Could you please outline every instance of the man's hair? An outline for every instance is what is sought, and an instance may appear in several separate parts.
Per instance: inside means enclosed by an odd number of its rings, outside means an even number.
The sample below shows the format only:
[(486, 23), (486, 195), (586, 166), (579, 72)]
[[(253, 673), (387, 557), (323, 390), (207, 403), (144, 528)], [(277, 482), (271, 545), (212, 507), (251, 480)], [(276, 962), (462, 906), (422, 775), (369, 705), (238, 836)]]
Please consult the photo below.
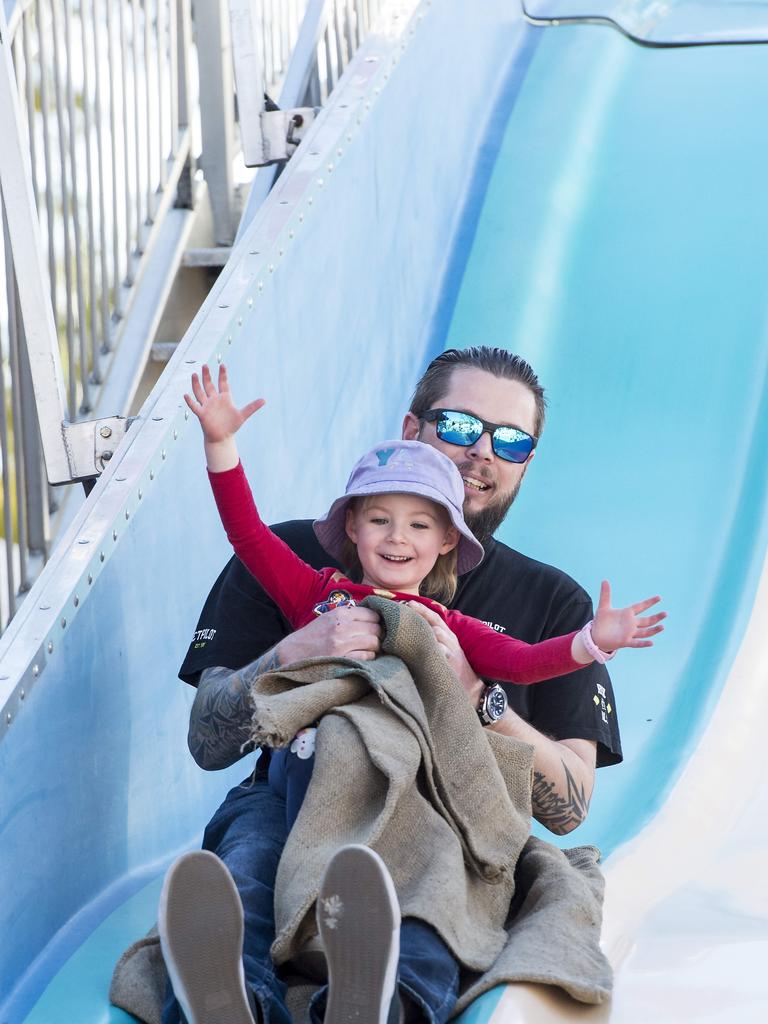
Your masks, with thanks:
[(543, 388), (529, 363), (519, 356), (499, 347), (473, 346), (466, 349), (448, 349), (432, 360), (417, 384), (410, 405), (410, 412), (419, 419), (438, 402), (447, 391), (454, 369), (464, 367), (483, 370), (497, 377), (518, 381), (532, 392), (536, 405), (534, 433), (538, 439), (543, 429), (546, 409), (546, 401)]

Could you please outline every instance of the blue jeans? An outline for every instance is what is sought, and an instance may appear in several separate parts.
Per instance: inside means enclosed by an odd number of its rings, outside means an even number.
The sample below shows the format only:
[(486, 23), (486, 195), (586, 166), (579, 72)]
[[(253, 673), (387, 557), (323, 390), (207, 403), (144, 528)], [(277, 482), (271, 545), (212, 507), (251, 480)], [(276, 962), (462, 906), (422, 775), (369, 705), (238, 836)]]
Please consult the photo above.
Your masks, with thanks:
[[(269, 786), (264, 772), (231, 790), (204, 833), (203, 848), (214, 852), (226, 864), (234, 879), (242, 900), (245, 920), (243, 959), (246, 982), (256, 998), (264, 1024), (292, 1024), (285, 1002), (286, 987), (277, 975), (269, 953), (275, 934), (273, 903), (276, 871), (287, 836), (285, 802)], [(398, 982), (401, 992), (419, 1013), (418, 1019), (434, 1024), (445, 1024), (451, 1013), (458, 995), (459, 967), (448, 949), (429, 925), (415, 919), (405, 919), (402, 924)], [(184, 1018), (169, 986), (162, 1018), (163, 1024), (179, 1024)], [(323, 988), (315, 998), (312, 1008), (313, 1021), (321, 1021), (325, 1003), (325, 992)]]
[(314, 766), (314, 753), (309, 759), (299, 758), (285, 747), (272, 751), (268, 771), (268, 780), (271, 789), (284, 800), (286, 809), (286, 819), (287, 829), (291, 831), (304, 800), (311, 778)]

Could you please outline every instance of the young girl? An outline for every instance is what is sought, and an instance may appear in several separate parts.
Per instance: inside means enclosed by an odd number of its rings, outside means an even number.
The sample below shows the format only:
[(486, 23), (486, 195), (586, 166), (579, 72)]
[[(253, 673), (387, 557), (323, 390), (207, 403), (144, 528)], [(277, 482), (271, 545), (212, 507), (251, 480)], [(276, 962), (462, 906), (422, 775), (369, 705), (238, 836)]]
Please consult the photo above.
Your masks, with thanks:
[[(192, 377), (192, 393), (184, 398), (203, 430), (209, 478), (224, 527), (238, 557), (277, 604), (293, 628), (299, 628), (329, 609), (357, 603), (370, 593), (400, 601), (417, 601), (438, 613), (458, 639), (467, 660), (479, 677), (526, 685), (573, 672), (594, 660), (605, 661), (622, 647), (651, 647), (651, 636), (661, 631), (664, 612), (641, 618), (640, 614), (660, 600), (656, 596), (623, 609), (611, 608), (609, 586), (604, 582), (595, 619), (577, 632), (530, 645), (438, 603), (452, 599), (458, 576), (479, 564), (484, 550), (465, 524), (462, 511), (464, 484), (456, 467), (446, 455), (419, 441), (387, 440), (362, 457), (353, 469), (345, 492), (313, 526), (322, 546), (345, 566), (348, 576), (332, 568), (317, 571), (299, 558), (260, 520), (237, 451), (233, 434), (265, 403), (261, 398), (238, 410), (231, 400), (225, 367), (221, 364), (217, 391), (207, 367)], [(289, 798), (289, 825), (294, 818), (310, 774), (314, 733), (303, 730), (291, 746), (295, 759), (283, 752), (270, 766), (270, 781)], [(288, 768), (300, 775), (293, 800), (285, 774)], [(497, 718), (487, 701), (479, 713), (484, 725)]]

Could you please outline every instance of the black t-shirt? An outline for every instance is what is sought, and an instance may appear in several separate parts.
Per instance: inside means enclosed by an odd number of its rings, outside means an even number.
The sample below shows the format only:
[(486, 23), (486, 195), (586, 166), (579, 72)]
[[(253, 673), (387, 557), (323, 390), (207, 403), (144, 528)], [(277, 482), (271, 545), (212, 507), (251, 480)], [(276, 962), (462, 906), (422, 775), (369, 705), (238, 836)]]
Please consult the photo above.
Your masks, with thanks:
[[(479, 566), (461, 577), (452, 607), (531, 644), (578, 629), (593, 616), (591, 599), (575, 581), (556, 568), (534, 560), (493, 539), (485, 545), (485, 558)], [(206, 601), (179, 676), (195, 686), (203, 669), (216, 666), (238, 669), (258, 658), (292, 630), (280, 611), (238, 559), (233, 557), (219, 576)], [(554, 739), (582, 738), (597, 741), (597, 766), (619, 763), (622, 757), (615, 698), (608, 673), (603, 665), (594, 663), (566, 676), (528, 686), (503, 683), (512, 708), (533, 726)], [(302, 559), (317, 569), (335, 564), (316, 539), (310, 520), (287, 522), (272, 528)]]

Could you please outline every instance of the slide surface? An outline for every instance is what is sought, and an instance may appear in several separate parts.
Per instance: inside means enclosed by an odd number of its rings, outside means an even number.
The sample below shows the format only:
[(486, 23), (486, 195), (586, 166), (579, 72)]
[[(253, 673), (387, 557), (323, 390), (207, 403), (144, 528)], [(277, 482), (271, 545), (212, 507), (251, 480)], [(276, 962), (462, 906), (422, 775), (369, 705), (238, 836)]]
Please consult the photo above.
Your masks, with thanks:
[(768, 93), (764, 46), (649, 51), (632, 45), (610, 30), (572, 25), (544, 31), (516, 96), (482, 197), (464, 225), (473, 245), (455, 256), (455, 286), (443, 311), (448, 345), (497, 342), (528, 357), (550, 395), (548, 423), (516, 505), (498, 535), (508, 543), (567, 570), (596, 597), (602, 577), (610, 579), (620, 603), (659, 592), (669, 613), (668, 628), (652, 651), (624, 652), (611, 664), (625, 757), (623, 765), (600, 770), (589, 821), (561, 843), (595, 842), (606, 856), (608, 887), (604, 941), (617, 969), (617, 992), (610, 1009), (577, 1012), (571, 1003), (507, 990), (492, 1020), (607, 1019), (620, 1021), (763, 1020), (768, 1009), (768, 984), (760, 967), (768, 949), (768, 891), (759, 866), (768, 852), (765, 819), (768, 791), (760, 782), (766, 699), (765, 585), (766, 509), (768, 306), (764, 270), (768, 253), (768, 205), (760, 182), (768, 163), (767, 139), (754, 131)]
[[(3, 797), (7, 869), (50, 895), (34, 920), (24, 916), (30, 896), (7, 890), (0, 898), (2, 920), (18, 937), (0, 965), (16, 987), (5, 1005), (9, 1022), (126, 1021), (104, 1004), (104, 974), (121, 948), (152, 924), (159, 875), (175, 852), (192, 844), (225, 789), (248, 772), (241, 764), (220, 778), (200, 778), (184, 747), (190, 693), (173, 678), (205, 592), (228, 555), (203, 478), (197, 425), (185, 423), (180, 398), (192, 362), (226, 356), (234, 375), (255, 380), (271, 400), (263, 419), (269, 451), (254, 432), (243, 453), (260, 480), (280, 482), (265, 494), (271, 520), (319, 512), (336, 493), (359, 450), (397, 431), (410, 386), (429, 358), (447, 345), (500, 344), (529, 358), (550, 395), (547, 429), (500, 539), (571, 574), (596, 596), (602, 577), (612, 581), (617, 602), (660, 592), (670, 617), (667, 631), (651, 651), (624, 652), (611, 664), (617, 707), (594, 711), (620, 716), (625, 761), (600, 771), (589, 820), (560, 844), (596, 843), (607, 858), (606, 948), (617, 967), (617, 995), (610, 1008), (584, 1009), (554, 994), (522, 987), (490, 993), (465, 1014), (468, 1022), (550, 1019), (681, 1020), (758, 1019), (768, 1000), (756, 962), (768, 945), (768, 894), (759, 869), (765, 858), (766, 793), (759, 785), (766, 659), (760, 624), (765, 618), (768, 301), (768, 139), (763, 129), (768, 89), (765, 47), (643, 50), (611, 30), (597, 26), (527, 27), (500, 2), (472, 15), (461, 5), (432, 5), (379, 97), (362, 55), (311, 138), (322, 155), (309, 170), (299, 161), (281, 177), (273, 199), (288, 207), (282, 222), (271, 205), (247, 237), (156, 396), (151, 396), (128, 452), (105, 475), (7, 646), (10, 675), (24, 635), (49, 640), (32, 615), (53, 606), (52, 656), (0, 748), (0, 769), (14, 784)], [(342, 158), (345, 110), (367, 88), (373, 109)], [(437, 146), (426, 136), (424, 111), (449, 104), (456, 128)], [(476, 74), (461, 81), (451, 34), (462, 40)], [(409, 159), (384, 142), (400, 131), (413, 148)], [(297, 303), (317, 282), (323, 265), (323, 302)], [(298, 460), (309, 439), (324, 459)], [(400, 45), (383, 34), (380, 60)]]

